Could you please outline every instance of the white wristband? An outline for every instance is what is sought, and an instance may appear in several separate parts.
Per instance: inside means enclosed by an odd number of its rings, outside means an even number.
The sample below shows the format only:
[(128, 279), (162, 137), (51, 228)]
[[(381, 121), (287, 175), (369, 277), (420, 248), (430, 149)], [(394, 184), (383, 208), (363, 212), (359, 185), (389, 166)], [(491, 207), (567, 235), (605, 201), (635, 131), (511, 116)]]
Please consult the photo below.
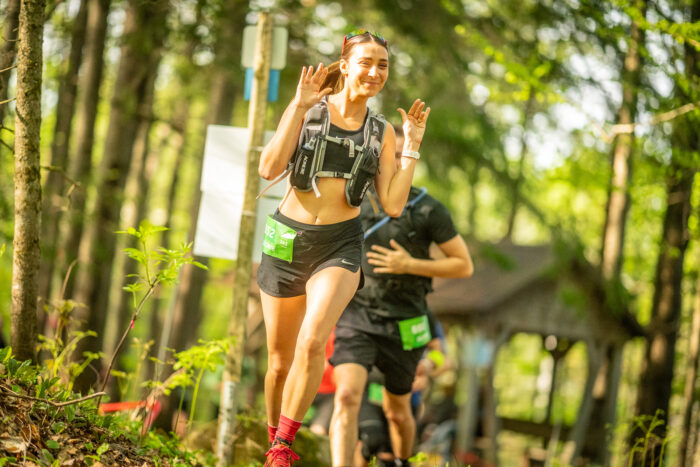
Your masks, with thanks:
[(403, 157), (407, 157), (412, 158), (417, 160), (420, 159), (420, 153), (417, 151), (410, 151), (404, 150), (401, 155)]

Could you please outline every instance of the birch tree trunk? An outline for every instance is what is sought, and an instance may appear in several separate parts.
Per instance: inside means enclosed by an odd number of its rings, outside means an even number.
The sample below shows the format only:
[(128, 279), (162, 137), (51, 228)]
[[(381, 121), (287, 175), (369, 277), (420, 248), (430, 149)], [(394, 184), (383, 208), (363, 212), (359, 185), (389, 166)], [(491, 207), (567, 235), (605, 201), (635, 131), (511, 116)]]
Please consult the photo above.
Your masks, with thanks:
[(15, 171), (14, 175), (15, 195), (15, 222), (13, 246), (12, 298), (11, 319), (11, 345), (18, 360), (34, 360), (37, 334), (37, 318), (36, 314), (40, 248), (39, 242), (41, 202), (40, 157), (41, 94), (42, 74), (42, 50), (45, 0), (23, 0), (20, 8), (18, 44), (15, 132)]

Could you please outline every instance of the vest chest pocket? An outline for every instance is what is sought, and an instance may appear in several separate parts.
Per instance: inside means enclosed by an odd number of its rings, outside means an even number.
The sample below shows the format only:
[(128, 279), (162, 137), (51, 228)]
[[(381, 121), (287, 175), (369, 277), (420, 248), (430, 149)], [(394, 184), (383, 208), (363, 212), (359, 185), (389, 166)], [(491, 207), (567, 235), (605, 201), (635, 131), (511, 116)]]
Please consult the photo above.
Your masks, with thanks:
[(294, 240), (298, 233), (291, 228), (268, 216), (266, 222), (262, 249), (265, 254), (291, 263), (293, 256), (293, 248)]

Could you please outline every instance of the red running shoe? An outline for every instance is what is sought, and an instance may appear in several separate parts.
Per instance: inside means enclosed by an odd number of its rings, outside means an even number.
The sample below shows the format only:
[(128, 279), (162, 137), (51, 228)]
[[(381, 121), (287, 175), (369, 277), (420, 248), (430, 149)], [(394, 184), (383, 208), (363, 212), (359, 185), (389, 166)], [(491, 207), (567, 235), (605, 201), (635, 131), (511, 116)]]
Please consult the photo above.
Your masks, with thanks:
[(290, 467), (294, 461), (298, 461), (300, 458), (290, 447), (283, 443), (275, 443), (266, 453), (267, 459), (263, 467)]

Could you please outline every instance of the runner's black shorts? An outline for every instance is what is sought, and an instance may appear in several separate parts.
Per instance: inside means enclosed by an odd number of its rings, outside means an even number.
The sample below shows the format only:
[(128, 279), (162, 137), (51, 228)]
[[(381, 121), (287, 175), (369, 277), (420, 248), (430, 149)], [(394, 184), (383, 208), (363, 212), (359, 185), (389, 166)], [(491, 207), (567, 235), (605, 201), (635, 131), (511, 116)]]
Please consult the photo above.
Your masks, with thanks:
[[(417, 368), (425, 347), (408, 350), (404, 350), (398, 330), (398, 320), (386, 319), (386, 327), (396, 327), (396, 331), (381, 334), (371, 333), (351, 327), (337, 326), (335, 332), (334, 352), (329, 361), (334, 367), (346, 363), (355, 363), (364, 366), (369, 373), (373, 364), (385, 375), (385, 387), (391, 394), (402, 395), (410, 393)], [(353, 308), (349, 307), (343, 313), (353, 313)]]
[[(340, 267), (354, 273), (360, 270), (363, 238), (363, 232), (359, 217), (333, 224), (319, 225), (301, 223), (285, 216), (277, 210), (272, 217), (277, 221), (295, 230), (297, 234), (293, 242), (293, 254), (291, 263), (263, 253), (261, 262), (257, 275), (257, 282), (261, 290), (269, 295), (277, 297), (292, 297), (306, 294), (306, 283), (311, 276), (328, 267)], [(364, 278), (361, 274), (359, 289), (364, 285)]]

